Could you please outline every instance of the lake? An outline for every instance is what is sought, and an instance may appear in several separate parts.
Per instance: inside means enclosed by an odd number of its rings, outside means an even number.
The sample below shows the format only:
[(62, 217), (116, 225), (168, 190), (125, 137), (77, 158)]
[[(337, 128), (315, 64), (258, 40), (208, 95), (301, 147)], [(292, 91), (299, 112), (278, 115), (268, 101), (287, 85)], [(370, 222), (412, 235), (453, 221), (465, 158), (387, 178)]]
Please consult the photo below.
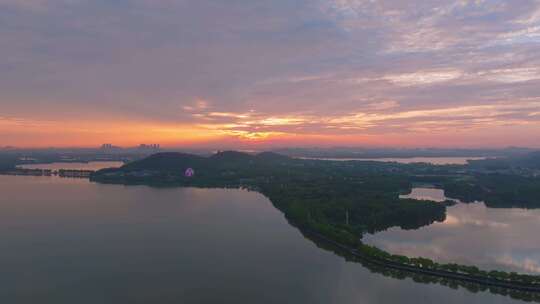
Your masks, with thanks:
[[(482, 269), (490, 270), (494, 269), (536, 274), (540, 274), (540, 244), (537, 240), (540, 229), (540, 210), (510, 209), (503, 209), (487, 208), (483, 202), (469, 204), (459, 203), (448, 208), (446, 220), (415, 230), (405, 230), (398, 228), (393, 228), (371, 235), (366, 235), (363, 240), (367, 243), (378, 247), (392, 253), (406, 255), (412, 257), (420, 256), (430, 258), (439, 262), (456, 262), (462, 264), (475, 265)], [(404, 198), (427, 199), (441, 202), (446, 199), (443, 190), (427, 188), (415, 188), (410, 195), (400, 196)]]
[(0, 264), (0, 299), (2, 303), (75, 303), (79, 304), (140, 303), (396, 303), (522, 303), (509, 297), (483, 292), (472, 293), (462, 288), (455, 290), (441, 285), (416, 283), (411, 278), (399, 279), (384, 276), (318, 247), (287, 222), (282, 214), (261, 194), (244, 190), (177, 188), (154, 188), (143, 186), (99, 185), (80, 179), (16, 176), (0, 176)]
[(125, 163), (118, 161), (94, 161), (85, 163), (83, 162), (59, 162), (43, 164), (31, 164), (19, 165), (18, 168), (30, 169), (53, 170), (58, 170), (62, 169), (69, 170), (91, 170), (95, 171), (106, 168), (116, 168), (120, 167)]
[(428, 200), (438, 202), (442, 202), (446, 200), (452, 200), (458, 202), (460, 201), (450, 198), (446, 197), (443, 190), (434, 188), (424, 187), (416, 187), (418, 188), (413, 188), (410, 194), (402, 195), (399, 196), (400, 198), (405, 199)]
[(469, 160), (478, 160), (487, 159), (484, 157), (421, 157), (399, 158), (311, 158), (303, 157), (301, 159), (325, 160), (332, 161), (368, 161), (391, 162), (395, 162), (404, 164), (421, 163), (427, 163), (435, 165), (462, 165), (467, 164)]

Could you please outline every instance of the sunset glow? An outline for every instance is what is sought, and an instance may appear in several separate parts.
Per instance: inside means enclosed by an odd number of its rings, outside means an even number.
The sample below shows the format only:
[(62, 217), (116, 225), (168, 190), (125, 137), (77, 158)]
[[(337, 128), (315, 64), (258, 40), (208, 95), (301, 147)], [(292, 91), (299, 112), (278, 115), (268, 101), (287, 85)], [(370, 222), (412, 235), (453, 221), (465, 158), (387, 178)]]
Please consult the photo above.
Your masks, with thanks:
[(207, 1), (106, 1), (0, 0), (0, 19), (4, 21), (0, 33), (0, 146), (43, 147), (90, 147), (109, 142), (126, 147), (152, 141), (170, 147), (239, 147), (316, 146), (493, 147), (518, 146), (540, 147), (540, 4), (533, 0), (514, 5), (512, 1), (392, 1), (332, 0), (211, 2)]

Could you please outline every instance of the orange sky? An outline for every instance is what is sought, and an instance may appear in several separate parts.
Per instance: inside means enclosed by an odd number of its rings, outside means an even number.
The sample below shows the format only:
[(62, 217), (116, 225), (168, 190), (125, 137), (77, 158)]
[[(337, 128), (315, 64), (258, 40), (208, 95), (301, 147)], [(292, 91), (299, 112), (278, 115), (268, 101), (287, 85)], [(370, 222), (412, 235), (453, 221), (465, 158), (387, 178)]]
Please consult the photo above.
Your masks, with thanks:
[[(446, 127), (441, 122), (441, 127), (428, 131), (417, 130), (388, 132), (383, 135), (368, 132), (364, 134), (355, 130), (349, 133), (333, 130), (322, 132), (311, 132), (310, 130), (288, 131), (286, 121), (270, 121), (272, 126), (257, 130), (262, 127), (258, 125), (252, 129), (240, 128), (235, 124), (164, 124), (156, 122), (116, 121), (31, 121), (0, 121), (0, 133), (7, 144), (25, 147), (97, 147), (104, 143), (110, 143), (121, 146), (134, 146), (144, 143), (158, 143), (168, 148), (185, 147), (251, 148), (255, 149), (291, 146), (367, 146), (400, 147), (497, 147), (518, 146), (528, 142), (530, 147), (540, 147), (540, 141), (537, 136), (531, 136), (531, 132), (540, 132), (540, 126), (536, 124), (496, 125), (480, 126), (473, 128), (458, 129), (453, 126)], [(288, 122), (298, 127), (298, 121)], [(277, 123), (278, 129), (272, 129)], [(263, 124), (269, 120), (265, 119)]]

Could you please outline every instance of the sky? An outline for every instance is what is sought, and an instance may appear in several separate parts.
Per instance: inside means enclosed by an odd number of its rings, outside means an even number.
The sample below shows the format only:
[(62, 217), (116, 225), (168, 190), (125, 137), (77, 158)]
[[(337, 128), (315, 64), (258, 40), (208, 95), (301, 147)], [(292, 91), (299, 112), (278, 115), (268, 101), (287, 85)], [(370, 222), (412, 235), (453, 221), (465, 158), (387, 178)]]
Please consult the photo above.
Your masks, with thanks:
[(410, 0), (406, 1), (384, 0), (0, 0), (0, 146), (41, 147), (89, 147), (109, 143), (126, 146), (155, 142), (168, 147), (276, 147), (281, 146), (494, 147), (518, 146), (540, 147), (540, 0)]

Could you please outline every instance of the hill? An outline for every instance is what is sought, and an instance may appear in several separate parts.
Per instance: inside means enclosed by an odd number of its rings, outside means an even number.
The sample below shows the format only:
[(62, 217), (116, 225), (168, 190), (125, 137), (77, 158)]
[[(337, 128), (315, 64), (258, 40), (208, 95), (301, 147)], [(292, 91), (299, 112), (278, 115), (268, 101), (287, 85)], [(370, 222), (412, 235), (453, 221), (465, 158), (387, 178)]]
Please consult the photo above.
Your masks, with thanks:
[(265, 152), (255, 155), (242, 152), (232, 151), (222, 151), (214, 154), (208, 157), (204, 157), (191, 154), (170, 152), (168, 153), (158, 153), (144, 159), (124, 165), (120, 170), (125, 172), (137, 170), (144, 170), (166, 172), (181, 172), (188, 168), (192, 168), (197, 171), (218, 171), (243, 168), (255, 165), (264, 166), (274, 164), (278, 162), (285, 162), (293, 159), (286, 156), (271, 152)]
[(189, 167), (196, 168), (200, 168), (208, 165), (208, 158), (190, 154), (171, 152), (165, 153), (158, 153), (141, 160), (129, 163), (119, 169), (123, 171), (142, 170), (147, 170), (167, 172), (184, 170)]

